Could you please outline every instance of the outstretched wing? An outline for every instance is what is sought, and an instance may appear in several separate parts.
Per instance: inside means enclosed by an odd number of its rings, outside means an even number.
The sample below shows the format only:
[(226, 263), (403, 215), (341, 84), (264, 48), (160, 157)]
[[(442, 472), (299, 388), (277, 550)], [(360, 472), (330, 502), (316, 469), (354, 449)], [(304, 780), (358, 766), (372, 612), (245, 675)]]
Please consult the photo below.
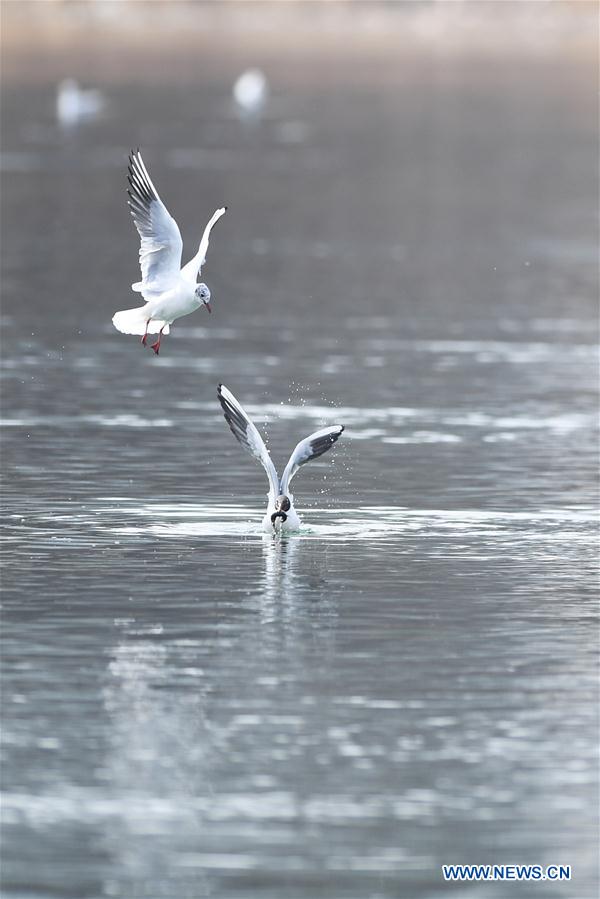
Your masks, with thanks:
[(226, 206), (216, 210), (206, 226), (197, 253), (181, 270), (181, 275), (188, 280), (195, 282), (205, 262), (209, 243), (210, 234), (215, 223), (228, 211)]
[(273, 503), (279, 494), (279, 480), (273, 463), (266, 447), (258, 431), (241, 405), (229, 390), (223, 385), (219, 385), (217, 391), (219, 400), (223, 410), (225, 418), (232, 432), (242, 446), (246, 448), (254, 457), (260, 461), (268, 476), (270, 485), (269, 494), (270, 499)]
[(141, 240), (139, 255), (143, 281), (133, 287), (142, 293), (146, 299), (171, 287), (180, 270), (183, 245), (179, 227), (162, 202), (148, 174), (139, 151), (131, 151), (129, 158), (128, 179), (131, 188), (127, 191), (129, 197), (128, 204)]
[(281, 492), (287, 495), (290, 482), (301, 466), (327, 452), (336, 442), (344, 430), (344, 426), (337, 425), (324, 428), (307, 437), (296, 446), (285, 468), (281, 482)]

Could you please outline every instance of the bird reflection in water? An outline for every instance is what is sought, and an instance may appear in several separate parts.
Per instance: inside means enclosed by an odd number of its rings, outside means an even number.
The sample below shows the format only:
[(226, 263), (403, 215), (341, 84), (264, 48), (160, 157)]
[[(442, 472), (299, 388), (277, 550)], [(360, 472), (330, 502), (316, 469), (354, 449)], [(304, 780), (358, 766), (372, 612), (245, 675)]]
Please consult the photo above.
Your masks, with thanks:
[(338, 616), (337, 605), (328, 584), (328, 549), (317, 541), (298, 535), (279, 536), (264, 534), (262, 543), (264, 564), (263, 592), (260, 602), (264, 638), (289, 643), (290, 652), (297, 652), (298, 640), (300, 645), (305, 641), (307, 630), (314, 631), (320, 641), (326, 642), (332, 640)]

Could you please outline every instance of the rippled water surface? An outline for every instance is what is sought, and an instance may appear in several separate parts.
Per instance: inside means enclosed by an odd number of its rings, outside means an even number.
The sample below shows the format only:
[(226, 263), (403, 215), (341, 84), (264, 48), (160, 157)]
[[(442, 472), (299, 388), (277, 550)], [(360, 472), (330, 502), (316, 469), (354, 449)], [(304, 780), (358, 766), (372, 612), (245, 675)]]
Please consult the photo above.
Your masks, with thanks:
[[(458, 68), (448, 80), (424, 68), (407, 83), (347, 87), (340, 62), (319, 85), (274, 84), (269, 114), (252, 128), (231, 116), (228, 72), (194, 93), (185, 85), (105, 85), (111, 106), (103, 120), (71, 134), (60, 133), (52, 121), (52, 88), (5, 88), (3, 330), (4, 499), (4, 893), (5, 897), (359, 899), (445, 896), (442, 862), (571, 864), (571, 884), (455, 885), (452, 896), (595, 896), (597, 686), (596, 559), (597, 338), (595, 332), (594, 99), (543, 67), (482, 80)], [(230, 211), (215, 231), (204, 275), (214, 293), (214, 315), (199, 312), (175, 325), (158, 358), (110, 326), (113, 311), (133, 304), (137, 243), (123, 200), (128, 145), (142, 145), (156, 185), (191, 242), (214, 207), (226, 201)], [(303, 529), (282, 541), (261, 533), (267, 478), (230, 435), (215, 398), (220, 380), (234, 390), (265, 434), (280, 471), (297, 440), (328, 422), (347, 428), (333, 452), (303, 469), (293, 484)]]

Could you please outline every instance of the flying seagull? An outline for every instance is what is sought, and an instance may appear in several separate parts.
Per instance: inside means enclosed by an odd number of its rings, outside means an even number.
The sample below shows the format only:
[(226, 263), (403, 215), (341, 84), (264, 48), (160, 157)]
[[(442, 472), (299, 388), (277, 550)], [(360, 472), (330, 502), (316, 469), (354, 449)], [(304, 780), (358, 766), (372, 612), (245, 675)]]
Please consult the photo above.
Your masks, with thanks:
[(130, 186), (128, 204), (141, 240), (139, 255), (142, 280), (132, 285), (133, 290), (142, 294), (145, 305), (115, 313), (112, 322), (121, 333), (142, 335), (142, 344), (146, 347), (148, 334), (158, 333), (158, 340), (151, 346), (155, 353), (159, 353), (162, 334), (169, 334), (169, 327), (175, 320), (192, 312), (203, 305), (211, 312), (211, 292), (205, 283), (195, 283), (205, 261), (211, 229), (226, 211), (227, 207), (217, 209), (206, 226), (196, 255), (180, 269), (183, 245), (179, 227), (161, 200), (150, 178), (139, 150), (130, 152), (128, 181)]
[(222, 383), (217, 390), (219, 400), (226, 420), (232, 432), (242, 446), (263, 465), (269, 480), (268, 506), (263, 521), (263, 529), (272, 533), (299, 529), (300, 520), (294, 508), (292, 495), (289, 491), (290, 482), (301, 466), (325, 453), (334, 445), (344, 430), (344, 425), (336, 425), (324, 428), (303, 439), (295, 448), (285, 468), (280, 481), (268, 451), (258, 431), (239, 402)]

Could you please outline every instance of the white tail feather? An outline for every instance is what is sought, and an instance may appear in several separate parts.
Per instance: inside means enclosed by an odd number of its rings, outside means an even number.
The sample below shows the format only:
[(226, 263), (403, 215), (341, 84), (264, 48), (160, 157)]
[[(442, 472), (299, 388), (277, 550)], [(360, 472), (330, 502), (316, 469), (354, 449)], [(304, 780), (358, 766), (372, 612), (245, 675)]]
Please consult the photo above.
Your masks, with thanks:
[(150, 320), (147, 329), (146, 326), (148, 313), (146, 307), (143, 306), (116, 312), (112, 320), (113, 324), (118, 331), (127, 334), (143, 335), (144, 333), (153, 334), (157, 333), (162, 329), (164, 335), (169, 334), (169, 325), (163, 321), (159, 320)]
[(138, 281), (140, 282), (136, 282), (131, 285), (132, 290), (136, 292), (143, 292), (143, 281)]

